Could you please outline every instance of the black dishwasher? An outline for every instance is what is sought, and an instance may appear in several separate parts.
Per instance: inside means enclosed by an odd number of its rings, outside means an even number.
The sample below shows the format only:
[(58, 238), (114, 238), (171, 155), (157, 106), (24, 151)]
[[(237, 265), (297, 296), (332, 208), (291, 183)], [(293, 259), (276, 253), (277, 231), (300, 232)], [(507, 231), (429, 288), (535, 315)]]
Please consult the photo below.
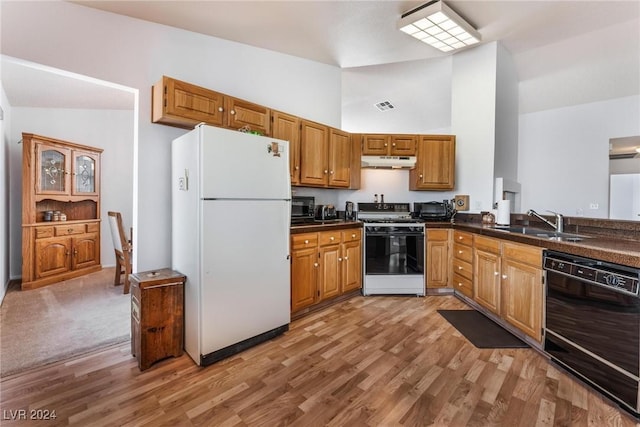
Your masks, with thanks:
[(544, 350), (556, 362), (620, 403), (623, 407), (637, 416), (640, 409), (639, 399), (640, 367), (640, 299), (638, 293), (640, 269), (600, 261), (553, 251), (544, 251), (544, 266), (547, 276), (545, 337)]

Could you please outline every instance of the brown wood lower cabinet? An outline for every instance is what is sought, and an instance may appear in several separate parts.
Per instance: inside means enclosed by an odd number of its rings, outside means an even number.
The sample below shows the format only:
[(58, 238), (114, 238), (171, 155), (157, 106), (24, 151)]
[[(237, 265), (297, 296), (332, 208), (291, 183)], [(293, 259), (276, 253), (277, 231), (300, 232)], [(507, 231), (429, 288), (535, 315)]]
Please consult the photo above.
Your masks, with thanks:
[(452, 259), (453, 281), (453, 286), (454, 290), (461, 293), (469, 298), (473, 298), (473, 260), (470, 256), (472, 250), (473, 234), (456, 230), (453, 231), (453, 255)]
[(542, 249), (538, 247), (511, 242), (479, 235), (474, 235), (474, 252), (473, 297), (474, 301), (540, 343), (542, 338), (542, 308), (544, 293), (542, 263)]
[(501, 277), (501, 243), (499, 240), (477, 235), (474, 238), (474, 300), (495, 314), (500, 315)]
[(450, 229), (427, 229), (427, 247), (426, 251), (427, 255), (426, 278), (426, 285), (427, 289), (432, 288), (446, 288), (450, 287), (450, 278), (449, 269), (450, 262), (449, 258), (450, 252)]
[(23, 278), (22, 289), (31, 289), (71, 278), (101, 269), (100, 260), (100, 234), (96, 231), (99, 226), (98, 222), (81, 223), (77, 222), (67, 224), (27, 227), (23, 228), (23, 240), (26, 244), (22, 251), (31, 254), (22, 269), (29, 273)]
[(504, 242), (501, 272), (502, 286), (502, 315), (508, 322), (540, 342), (542, 338), (542, 317), (544, 292), (542, 262), (542, 249), (535, 247), (508, 242)]
[(297, 234), (292, 235), (291, 240), (292, 253), (291, 262), (291, 312), (294, 313), (318, 303), (361, 288), (362, 284), (362, 243), (362, 230), (358, 228), (350, 229)]

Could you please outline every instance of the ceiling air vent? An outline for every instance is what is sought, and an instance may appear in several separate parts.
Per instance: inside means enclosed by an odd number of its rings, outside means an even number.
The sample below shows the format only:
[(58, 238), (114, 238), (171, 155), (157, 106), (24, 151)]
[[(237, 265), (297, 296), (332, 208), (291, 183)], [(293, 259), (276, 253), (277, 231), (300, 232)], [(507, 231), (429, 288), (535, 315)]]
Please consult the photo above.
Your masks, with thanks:
[(375, 106), (378, 110), (383, 111), (387, 111), (395, 108), (393, 104), (390, 104), (392, 103), (388, 101), (384, 101), (382, 102), (376, 103)]

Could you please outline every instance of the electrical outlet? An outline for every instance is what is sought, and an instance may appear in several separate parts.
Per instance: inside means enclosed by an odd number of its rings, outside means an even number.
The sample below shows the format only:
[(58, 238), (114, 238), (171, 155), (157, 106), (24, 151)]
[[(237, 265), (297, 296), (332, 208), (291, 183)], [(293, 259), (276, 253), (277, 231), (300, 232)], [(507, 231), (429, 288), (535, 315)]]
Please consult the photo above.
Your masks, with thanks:
[(595, 210), (599, 209), (599, 204), (597, 203), (590, 203), (589, 209), (590, 208), (591, 210)]

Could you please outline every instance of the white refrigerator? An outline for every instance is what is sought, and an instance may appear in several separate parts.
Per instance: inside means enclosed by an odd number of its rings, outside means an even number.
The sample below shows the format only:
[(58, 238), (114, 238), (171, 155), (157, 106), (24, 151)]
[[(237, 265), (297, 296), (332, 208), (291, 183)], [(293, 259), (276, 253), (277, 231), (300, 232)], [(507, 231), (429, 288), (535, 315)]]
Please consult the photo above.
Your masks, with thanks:
[(281, 140), (203, 125), (196, 128), (172, 142), (172, 268), (186, 275), (184, 300), (185, 326), (185, 350), (198, 365), (208, 365), (287, 331), (290, 320), (290, 254), (289, 250), (291, 189), (290, 185), (288, 141)]

